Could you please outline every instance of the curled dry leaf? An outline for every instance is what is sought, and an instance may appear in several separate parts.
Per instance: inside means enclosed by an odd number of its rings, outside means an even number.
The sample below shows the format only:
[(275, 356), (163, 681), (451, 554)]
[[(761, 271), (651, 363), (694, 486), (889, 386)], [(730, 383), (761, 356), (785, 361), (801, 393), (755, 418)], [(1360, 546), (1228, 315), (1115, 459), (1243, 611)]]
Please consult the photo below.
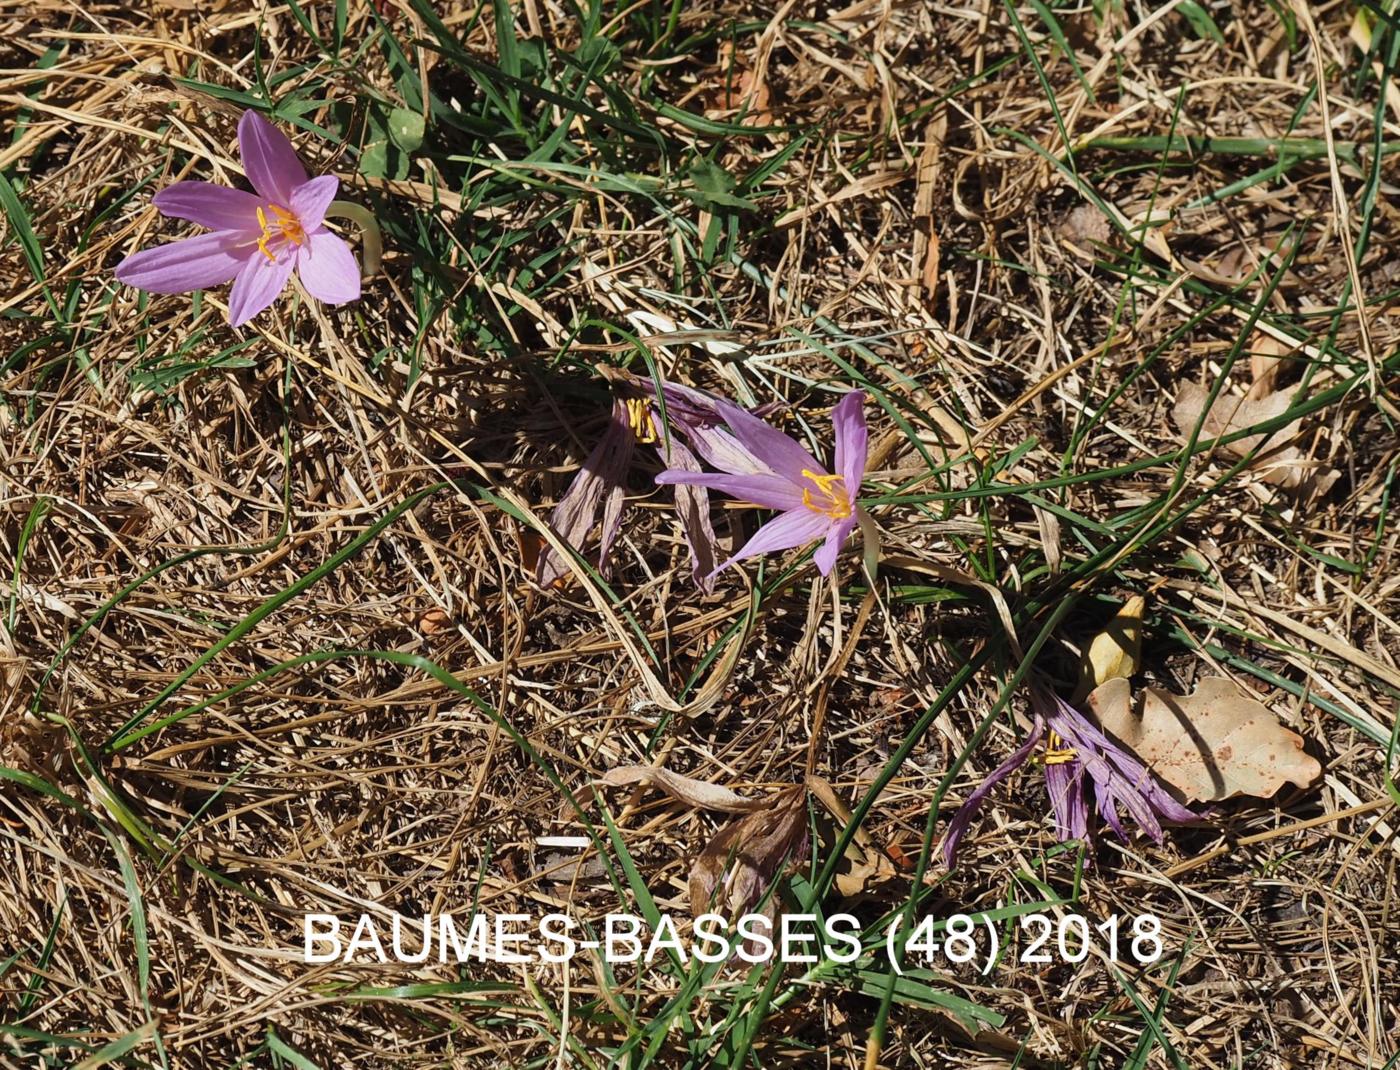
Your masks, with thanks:
[(682, 802), (694, 807), (730, 812), (747, 812), (762, 804), (760, 800), (747, 799), (726, 788), (675, 773), (663, 768), (639, 765), (630, 765), (611, 769), (596, 782), (606, 786), (626, 786), (640, 784), (656, 787)]
[[(732, 917), (751, 912), (777, 877), (784, 862), (801, 862), (807, 850), (807, 792), (805, 786), (794, 785), (765, 800), (761, 809), (756, 809), (725, 824), (694, 861), (689, 878), (690, 907), (694, 917), (711, 911)], [(763, 912), (773, 921), (778, 905), (771, 897)]]
[[(880, 849), (864, 827), (857, 826), (835, 872), (835, 888), (841, 897), (853, 897), (863, 894), (873, 885), (881, 884), (895, 876), (895, 866), (889, 855)], [(807, 786), (813, 798), (820, 803), (834, 821), (823, 821), (821, 813), (817, 814), (817, 836), (824, 850), (833, 849), (843, 829), (853, 821), (853, 813), (826, 779), (811, 774), (807, 779)]]
[(1279, 376), (1284, 366), (1284, 359), (1294, 349), (1274, 336), (1256, 328), (1252, 335), (1249, 347), (1251, 376), (1253, 380), (1246, 398), (1255, 399), (1266, 397), (1277, 390)]
[(1090, 705), (1104, 729), (1133, 751), (1187, 802), (1214, 802), (1240, 795), (1267, 797), (1287, 782), (1306, 788), (1322, 773), (1320, 763), (1303, 750), (1303, 737), (1283, 726), (1268, 708), (1243, 692), (1228, 679), (1204, 678), (1191, 696), (1179, 696), (1154, 688), (1144, 689), (1135, 705), (1126, 679), (1110, 680), (1088, 696)]
[[(1280, 416), (1288, 410), (1293, 401), (1294, 392), (1280, 391), (1256, 398), (1238, 398), (1221, 393), (1207, 412), (1205, 407), (1210, 392), (1198, 384), (1186, 383), (1179, 389), (1172, 416), (1185, 442), (1199, 422), (1202, 438), (1214, 438), (1234, 433)], [(1330, 487), (1339, 474), (1308, 460), (1292, 442), (1299, 434), (1299, 422), (1295, 421), (1272, 433), (1247, 435), (1222, 447), (1237, 457), (1244, 457), (1268, 439), (1266, 449), (1254, 458), (1253, 464), (1266, 482), (1294, 490), (1311, 479), (1320, 494)]]
[[(609, 770), (597, 783), (610, 786), (641, 784), (657, 787), (690, 806), (742, 814), (723, 825), (694, 861), (689, 877), (689, 896), (693, 916), (713, 912), (732, 917), (752, 912), (779, 875), (785, 862), (798, 863), (805, 858), (807, 850), (807, 787), (795, 784), (763, 800), (746, 799), (725, 788), (650, 766), (632, 765)], [(776, 920), (778, 903), (771, 897), (762, 910), (771, 923)]]

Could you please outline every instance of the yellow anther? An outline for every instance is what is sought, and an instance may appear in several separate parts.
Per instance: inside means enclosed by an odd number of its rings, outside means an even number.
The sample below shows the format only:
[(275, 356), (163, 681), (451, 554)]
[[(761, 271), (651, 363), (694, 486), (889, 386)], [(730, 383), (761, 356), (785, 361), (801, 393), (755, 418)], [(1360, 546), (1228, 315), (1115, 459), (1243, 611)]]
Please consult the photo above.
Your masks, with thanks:
[(279, 205), (270, 203), (268, 206), (276, 220), (270, 223), (261, 204), (256, 209), (256, 215), (262, 232), (256, 246), (270, 262), (276, 260), (273, 254), (268, 248), (268, 242), (280, 237), (298, 246), (304, 244), (306, 237), (304, 230), (295, 214)]
[(845, 519), (853, 514), (843, 475), (836, 474), (823, 475), (804, 469), (801, 474), (812, 483), (823, 500), (814, 497), (811, 489), (803, 488), (803, 505), (810, 510), (837, 519)]
[(647, 401), (641, 398), (628, 398), (625, 403), (628, 412), (629, 424), (637, 441), (644, 444), (656, 442), (657, 437)]
[(1047, 739), (1047, 748), (1043, 758), (1046, 765), (1063, 764), (1075, 760), (1077, 753), (1074, 749), (1067, 747), (1057, 733), (1051, 730)]
[(271, 236), (263, 207), (257, 206), (256, 213), (262, 232), (256, 246), (270, 262), (275, 260), (274, 255), (267, 249), (267, 244)]

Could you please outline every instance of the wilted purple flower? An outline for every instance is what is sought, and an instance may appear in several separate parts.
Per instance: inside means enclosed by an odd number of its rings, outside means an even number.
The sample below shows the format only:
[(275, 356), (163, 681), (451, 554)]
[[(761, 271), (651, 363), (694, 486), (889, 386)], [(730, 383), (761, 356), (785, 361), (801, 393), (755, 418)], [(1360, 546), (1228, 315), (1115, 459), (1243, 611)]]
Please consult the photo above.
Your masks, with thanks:
[(1097, 811), (1121, 840), (1129, 837), (1118, 812), (1119, 804), (1154, 841), (1161, 844), (1164, 835), (1159, 818), (1175, 822), (1193, 822), (1202, 816), (1176, 800), (1136, 756), (1112, 740), (1077, 709), (1062, 699), (1042, 680), (1031, 681), (1031, 699), (1035, 717), (1025, 743), (972, 792), (951, 821), (942, 846), (944, 861), (951, 868), (960, 842), (971, 821), (995, 785), (1026, 763), (1043, 739), (1046, 753), (1038, 760), (1044, 764), (1046, 785), (1060, 840), (1090, 838), (1089, 803), (1085, 793), (1091, 791)]
[(359, 268), (347, 244), (322, 224), (339, 186), (332, 174), (309, 179), (289, 140), (255, 111), (245, 111), (238, 125), (240, 153), (256, 194), (199, 181), (178, 181), (157, 193), (152, 201), (164, 215), (190, 220), (212, 231), (130, 255), (117, 266), (116, 277), (126, 284), (155, 293), (172, 294), (210, 287), (234, 280), (229, 299), (229, 322), (238, 327), (276, 300), (295, 268), (308, 294), (326, 303), (337, 304), (357, 299), (361, 292)]
[(813, 557), (821, 574), (830, 574), (842, 545), (860, 521), (855, 496), (865, 475), (869, 437), (863, 411), (864, 393), (858, 390), (847, 393), (831, 412), (835, 438), (834, 474), (830, 472), (802, 446), (752, 414), (728, 402), (718, 402), (718, 411), (742, 449), (741, 457), (706, 458), (723, 473), (708, 473), (676, 469), (664, 471), (656, 477), (658, 483), (713, 488), (754, 505), (781, 511), (777, 517), (762, 526), (736, 554), (713, 571), (718, 572), (739, 560), (803, 545), (824, 537)]
[[(721, 427), (720, 400), (697, 390), (664, 382), (661, 391), (671, 434), (663, 434), (655, 385), (650, 379), (612, 371), (608, 376), (614, 387), (614, 404), (607, 430), (554, 510), (550, 522), (563, 540), (581, 549), (602, 508), (599, 560), (602, 569), (620, 529), (626, 477), (637, 444), (653, 444), (667, 468), (698, 473), (701, 469), (697, 453), (713, 464), (744, 465), (746, 454), (742, 446)], [(699, 587), (712, 590), (716, 539), (710, 522), (708, 493), (701, 487), (677, 486), (674, 501), (691, 554), (693, 575)], [(545, 587), (565, 574), (566, 567), (548, 547), (540, 555), (536, 579)]]

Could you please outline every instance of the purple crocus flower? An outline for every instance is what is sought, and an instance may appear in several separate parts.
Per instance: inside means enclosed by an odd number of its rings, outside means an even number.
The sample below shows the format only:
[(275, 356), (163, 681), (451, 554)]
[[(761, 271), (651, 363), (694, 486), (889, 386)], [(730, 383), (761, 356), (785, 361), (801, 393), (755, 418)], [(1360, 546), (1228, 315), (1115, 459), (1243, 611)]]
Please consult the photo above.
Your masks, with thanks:
[(1046, 745), (1043, 761), (1046, 785), (1060, 840), (1092, 838), (1087, 792), (1091, 792), (1099, 815), (1121, 840), (1129, 837), (1119, 814), (1120, 805), (1157, 844), (1163, 842), (1162, 820), (1190, 823), (1202, 816), (1176, 800), (1136, 756), (1115, 742), (1080, 711), (1056, 695), (1045, 681), (1031, 680), (1031, 700), (1035, 717), (1026, 741), (969, 796), (951, 821), (942, 846), (945, 865), (952, 866), (961, 840), (978, 810), (996, 785), (1027, 762), (1043, 739)]
[[(655, 384), (649, 379), (609, 369), (604, 372), (614, 385), (614, 403), (608, 427), (550, 517), (552, 525), (564, 541), (581, 550), (602, 509), (599, 555), (600, 568), (605, 569), (611, 548), (620, 531), (626, 476), (631, 467), (636, 444), (652, 444), (668, 469), (700, 473), (698, 454), (712, 463), (745, 464), (745, 450), (720, 426), (719, 399), (694, 389), (664, 382), (661, 388), (670, 434), (663, 434)], [(712, 590), (716, 540), (710, 520), (708, 494), (703, 487), (677, 486), (674, 501), (691, 555), (693, 577), (703, 590)], [(566, 573), (565, 564), (547, 547), (538, 558), (537, 578), (541, 585), (549, 586)]]
[(802, 446), (752, 414), (726, 401), (718, 404), (719, 413), (742, 450), (740, 455), (708, 458), (722, 473), (708, 473), (679, 469), (665, 470), (656, 477), (658, 483), (703, 487), (719, 490), (737, 499), (780, 511), (778, 516), (761, 527), (737, 553), (714, 570), (715, 574), (739, 560), (824, 540), (813, 556), (821, 575), (830, 574), (842, 546), (861, 519), (855, 496), (864, 477), (868, 451), (868, 433), (863, 411), (864, 393), (858, 390), (847, 393), (831, 412), (835, 439), (835, 473), (831, 473)]
[(238, 126), (240, 153), (256, 194), (200, 181), (179, 181), (158, 192), (152, 201), (164, 215), (190, 220), (212, 231), (130, 255), (115, 270), (120, 282), (155, 293), (172, 294), (211, 287), (233, 280), (229, 301), (230, 324), (238, 327), (274, 302), (295, 269), (308, 294), (331, 305), (360, 297), (360, 270), (347, 244), (324, 226), (323, 220), (338, 190), (338, 179), (331, 174), (309, 179), (289, 140), (254, 110), (243, 113)]

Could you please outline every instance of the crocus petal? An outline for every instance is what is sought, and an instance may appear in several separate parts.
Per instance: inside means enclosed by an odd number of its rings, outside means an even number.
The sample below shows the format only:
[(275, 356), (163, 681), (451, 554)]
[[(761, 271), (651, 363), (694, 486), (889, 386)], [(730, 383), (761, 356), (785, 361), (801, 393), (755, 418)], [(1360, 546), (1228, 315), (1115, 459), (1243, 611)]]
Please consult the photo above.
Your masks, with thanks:
[(706, 425), (698, 425), (688, 430), (687, 435), (696, 451), (707, 463), (723, 472), (737, 475), (776, 474), (771, 466), (751, 452), (733, 435), (722, 427)]
[[(605, 518), (603, 540), (605, 549), (610, 546), (620, 525), (621, 484), (631, 463), (634, 437), (629, 425), (625, 404), (616, 400), (605, 435), (586, 459), (581, 469), (551, 515), (551, 524), (561, 539), (581, 551), (605, 497), (611, 507), (615, 498), (619, 508), (611, 510), (613, 527), (610, 531)], [(551, 548), (546, 547), (540, 555), (537, 567), (537, 578), (541, 585), (548, 586), (569, 571)]]
[(1145, 815), (1133, 812), (1130, 797), (1119, 793), (1114, 782), (1110, 781), (1099, 782), (1095, 781), (1094, 793), (1098, 812), (1108, 826), (1120, 840), (1128, 841), (1129, 834), (1118, 813), (1118, 802), (1123, 802), (1134, 815), (1136, 821), (1142, 827), (1159, 843), (1162, 838), (1161, 830), (1148, 809)]
[(830, 518), (802, 507), (784, 513), (760, 527), (751, 539), (732, 557), (717, 568), (716, 574), (737, 561), (806, 544), (823, 535), (830, 524)]
[(665, 470), (657, 475), (655, 481), (659, 484), (685, 484), (716, 489), (739, 500), (766, 508), (783, 511), (801, 509), (830, 523), (826, 516), (803, 509), (802, 493), (787, 480), (777, 475), (736, 475), (695, 472), (683, 470)]
[(232, 326), (239, 326), (269, 306), (278, 296), (284, 287), (293, 269), (294, 257), (286, 253), (270, 261), (259, 252), (249, 257), (235, 280), (229, 296), (229, 317)]
[(1119, 813), (1120, 806), (1155, 842), (1162, 842), (1164, 834), (1159, 817), (1173, 821), (1195, 821), (1200, 816), (1170, 796), (1137, 757), (1105, 735), (1097, 725), (1038, 680), (1032, 686), (1033, 705), (1047, 718), (1052, 729), (1076, 755), (1074, 760), (1061, 766), (1074, 769), (1078, 783), (1070, 788), (1071, 798), (1064, 800), (1064, 805), (1077, 807), (1076, 813), (1061, 809), (1059, 774), (1051, 774), (1055, 766), (1047, 766), (1046, 779), (1060, 825), (1087, 826), (1087, 809), (1083, 796), (1085, 776), (1092, 785), (1096, 810), (1111, 830), (1123, 840), (1129, 837)]
[(256, 247), (247, 244), (244, 236), (229, 232), (216, 232), (200, 235), (138, 252), (124, 259), (114, 271), (119, 281), (146, 291), (164, 294), (181, 293), (223, 284), (236, 276)]
[[(675, 506), (691, 556), (693, 578), (699, 587), (708, 593), (714, 589), (713, 573), (717, 559), (717, 545), (709, 514), (709, 497), (706, 488), (678, 482), (675, 486), (674, 496)], [(700, 466), (696, 456), (673, 434), (667, 443), (666, 438), (658, 438), (656, 445), (664, 463), (674, 470), (699, 472)]]
[(824, 576), (830, 574), (842, 547), (856, 525), (856, 519), (852, 518), (832, 524), (822, 545), (815, 551), (813, 559), (820, 573)]
[(835, 440), (834, 470), (843, 476), (848, 495), (853, 499), (857, 497), (866, 467), (868, 455), (868, 432), (863, 407), (865, 400), (864, 391), (848, 392), (835, 407), (831, 415)]
[(1201, 821), (1203, 814), (1189, 808), (1174, 798), (1166, 788), (1159, 783), (1154, 775), (1145, 770), (1141, 782), (1135, 782), (1133, 786), (1143, 794), (1158, 814), (1168, 821), (1186, 823)]
[(346, 243), (328, 230), (322, 229), (307, 234), (306, 243), (296, 250), (295, 260), (299, 276), (307, 291), (314, 297), (329, 304), (338, 304), (358, 299), (361, 293), (360, 272), (354, 257)]
[(189, 220), (213, 230), (238, 231), (256, 235), (262, 230), (256, 215), (262, 200), (251, 193), (206, 182), (189, 180), (176, 182), (164, 188), (154, 195), (151, 202), (166, 216)]
[(292, 191), (288, 208), (293, 212), (304, 231), (310, 232), (320, 227), (326, 213), (338, 190), (339, 181), (336, 176), (327, 174), (315, 177), (299, 185)]
[(717, 407), (737, 440), (753, 455), (773, 470), (795, 484), (808, 485), (802, 472), (811, 471), (826, 475), (826, 469), (798, 443), (738, 406), (722, 400), (717, 402)]
[[(673, 418), (680, 418), (692, 423), (699, 422), (719, 423), (723, 420), (716, 408), (718, 399), (714, 396), (695, 388), (664, 381), (660, 384), (668, 412)], [(628, 374), (628, 381), (645, 392), (654, 395), (657, 386), (651, 378)]]
[[(687, 437), (693, 450), (707, 463), (723, 472), (745, 475), (773, 473), (772, 467), (754, 455), (730, 433), (719, 426), (725, 420), (720, 411), (721, 399), (696, 389), (671, 383), (663, 383), (661, 387), (668, 419)], [(652, 380), (638, 376), (628, 376), (628, 382), (650, 397), (655, 398), (655, 385)]]
[(1025, 742), (970, 794), (951, 820), (942, 845), (942, 852), (945, 864), (949, 869), (953, 866), (960, 841), (980, 807), (995, 786), (1026, 762), (1044, 734), (1045, 726), (1043, 719), (1036, 717)]
[(238, 125), (239, 146), (246, 173), (257, 192), (264, 198), (285, 207), (289, 207), (292, 196), (297, 187), (309, 181), (306, 172), (288, 138), (253, 109), (244, 112)]

